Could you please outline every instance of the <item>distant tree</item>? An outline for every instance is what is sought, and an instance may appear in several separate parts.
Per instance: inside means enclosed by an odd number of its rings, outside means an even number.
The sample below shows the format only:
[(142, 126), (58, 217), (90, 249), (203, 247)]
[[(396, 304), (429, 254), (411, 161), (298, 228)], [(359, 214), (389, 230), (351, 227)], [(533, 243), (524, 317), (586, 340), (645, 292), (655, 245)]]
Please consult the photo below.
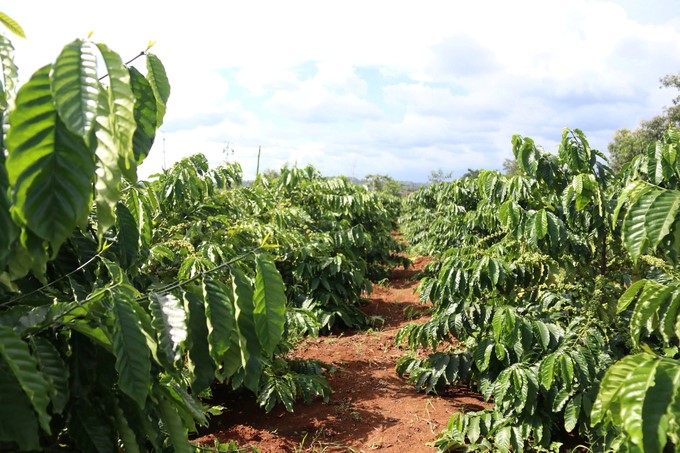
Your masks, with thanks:
[[(672, 106), (664, 108), (663, 113), (654, 117), (650, 120), (645, 120), (641, 121), (639, 127), (633, 130), (625, 129), (620, 129), (615, 132), (613, 141), (608, 144), (608, 149), (610, 157), (610, 164), (615, 171), (619, 171), (629, 162), (644, 151), (649, 144), (661, 139), (665, 131), (671, 126), (676, 127), (680, 127), (680, 94), (672, 100)], [(660, 79), (662, 88), (675, 88), (680, 90), (680, 74), (676, 75), (668, 75)]]
[(364, 178), (365, 184), (370, 190), (398, 197), (402, 196), (404, 189), (402, 184), (391, 177), (387, 175), (373, 174), (369, 174)]
[(613, 141), (608, 144), (608, 149), (610, 156), (610, 164), (613, 169), (618, 172), (629, 162), (634, 158), (642, 153), (647, 146), (656, 140), (655, 136), (657, 132), (642, 126), (643, 122), (640, 127), (632, 131), (626, 128), (617, 130), (613, 138)]
[(267, 169), (262, 173), (266, 179), (272, 180), (276, 179), (280, 176), (280, 172), (279, 170), (271, 169)]
[(480, 173), (481, 170), (479, 169), (472, 169), (468, 168), (468, 170), (460, 177), (463, 178), (469, 178), (474, 179), (478, 177)]
[(453, 179), (452, 172), (445, 173), (441, 168), (436, 170), (432, 170), (430, 175), (428, 178), (428, 182), (433, 183), (450, 181)]
[(514, 176), (520, 173), (520, 169), (518, 164), (516, 160), (513, 158), (511, 159), (505, 159), (503, 163), (503, 169), (506, 175), (509, 176)]

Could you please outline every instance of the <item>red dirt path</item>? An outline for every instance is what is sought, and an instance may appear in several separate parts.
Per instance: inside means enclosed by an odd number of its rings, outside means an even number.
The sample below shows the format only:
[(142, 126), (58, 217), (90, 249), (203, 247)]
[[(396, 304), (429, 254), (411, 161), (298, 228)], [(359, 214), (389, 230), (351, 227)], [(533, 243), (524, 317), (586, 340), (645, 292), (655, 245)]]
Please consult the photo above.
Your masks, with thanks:
[(254, 446), (264, 453), (275, 452), (349, 452), (378, 450), (382, 452), (434, 452), (434, 448), (427, 446), (446, 425), (451, 414), (465, 409), (478, 410), (487, 405), (477, 394), (461, 389), (453, 390), (444, 395), (435, 396), (416, 393), (413, 387), (397, 376), (395, 369), (396, 362), (404, 353), (403, 347), (396, 346), (394, 341), (399, 328), (408, 323), (404, 310), (408, 307), (415, 311), (425, 310), (414, 291), (418, 283), (411, 278), (424, 266), (426, 260), (420, 257), (409, 270), (394, 269), (390, 283), (383, 286), (375, 285), (368, 304), (362, 308), (367, 314), (380, 316), (386, 321), (381, 328), (362, 332), (349, 332), (305, 340), (294, 353), (295, 357), (318, 359), (335, 366), (338, 370), (327, 378), (333, 392), (328, 404), (319, 401), (309, 405), (298, 403), (291, 414), (280, 407), (267, 414), (257, 407), (252, 396), (241, 395), (232, 400), (216, 402), (228, 408), (222, 415), (212, 418), (209, 434), (197, 439), (198, 443), (212, 445), (215, 438), (223, 443), (233, 439), (241, 446)]

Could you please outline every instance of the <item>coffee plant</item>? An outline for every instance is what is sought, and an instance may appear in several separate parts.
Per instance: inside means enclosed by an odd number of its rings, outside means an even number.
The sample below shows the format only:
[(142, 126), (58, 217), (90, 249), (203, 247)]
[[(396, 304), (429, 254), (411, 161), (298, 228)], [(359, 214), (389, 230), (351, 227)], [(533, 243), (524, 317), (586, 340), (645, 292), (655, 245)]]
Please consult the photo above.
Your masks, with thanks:
[[(193, 199), (190, 193), (176, 195), (194, 175), (206, 174), (206, 178), (198, 177), (202, 182), (199, 197), (186, 213), (173, 207), (167, 209), (157, 230), (166, 243), (158, 251), (171, 249), (177, 258), (173, 265), (164, 260), (163, 273), (173, 268), (189, 275), (196, 270), (211, 265), (214, 256), (230, 256), (241, 250), (256, 247), (265, 240), (285, 283), (288, 306), (286, 331), (298, 334), (313, 333), (336, 326), (363, 327), (373, 322), (361, 310), (362, 296), (371, 291), (371, 280), (383, 278), (390, 264), (408, 264), (406, 259), (396, 254), (402, 249), (390, 233), (396, 228), (396, 215), (391, 215), (385, 206), (390, 200), (349, 183), (344, 178), (323, 178), (314, 167), (298, 168), (283, 168), (277, 178), (271, 179), (260, 177), (249, 185), (241, 186), (241, 170), (235, 163), (209, 172), (204, 156), (197, 155), (183, 161), (157, 182), (157, 193), (171, 193), (170, 199)], [(228, 190), (214, 191), (216, 186), (229, 183)], [(201, 241), (207, 241), (199, 248), (194, 245)], [(221, 173), (218, 179), (211, 173), (215, 171)]]
[[(138, 181), (136, 169), (150, 150), (165, 113), (171, 87), (160, 59), (145, 49), (146, 73), (122, 63), (121, 57), (105, 45), (80, 38), (65, 46), (54, 62), (41, 68), (19, 88), (11, 41), (0, 34), (2, 150), (0, 154), (0, 338), (0, 450), (51, 450), (69, 448), (81, 451), (193, 451), (188, 434), (209, 423), (206, 403), (217, 383), (251, 391), (267, 412), (280, 403), (289, 411), (297, 399), (329, 398), (330, 390), (322, 374), (330, 367), (320, 362), (286, 359), (295, 339), (340, 324), (356, 328), (372, 321), (360, 309), (363, 294), (371, 290), (370, 278), (384, 274), (390, 262), (407, 262), (395, 254), (401, 249), (391, 235), (397, 221), (385, 208), (386, 199), (340, 179), (325, 179), (313, 169), (284, 168), (276, 181), (260, 177), (251, 185), (244, 187), (239, 164), (227, 164), (211, 170), (204, 155), (189, 156), (148, 181)], [(0, 20), (11, 31), (23, 36), (22, 28), (3, 14)]]
[[(470, 450), (531, 451), (557, 450), (573, 435), (599, 451), (663, 451), (679, 444), (680, 366), (678, 348), (677, 252), (678, 248), (678, 132), (672, 130), (621, 175), (613, 175), (602, 154), (591, 148), (580, 130), (565, 130), (557, 155), (546, 153), (529, 138), (513, 137), (513, 151), (521, 173), (511, 177), (487, 171), (477, 177), (430, 185), (409, 196), (402, 217), (407, 237), (415, 250), (438, 258), (426, 268), (419, 289), (422, 302), (435, 304), (432, 320), (404, 327), (397, 338), (415, 350), (398, 361), (397, 371), (422, 391), (435, 392), (446, 386), (465, 385), (475, 388), (494, 405), (489, 410), (456, 414), (434, 445), (442, 451)], [(427, 356), (414, 354), (417, 348), (437, 349)]]
[[(0, 159), (0, 397), (0, 449), (51, 450), (68, 446), (79, 451), (193, 451), (187, 435), (208, 422), (203, 400), (216, 380), (253, 390), (267, 410), (280, 401), (289, 409), (299, 393), (306, 401), (318, 395), (327, 398), (330, 390), (321, 376), (324, 365), (283, 360), (287, 314), (285, 288), (267, 240), (242, 242), (229, 236), (231, 223), (218, 212), (232, 208), (215, 205), (215, 197), (240, 183), (240, 171), (232, 166), (209, 171), (202, 156), (186, 159), (150, 183), (137, 180), (136, 169), (150, 151), (156, 131), (162, 123), (170, 88), (161, 60), (146, 50), (146, 75), (122, 63), (121, 57), (105, 45), (79, 39), (65, 46), (54, 62), (38, 70), (19, 88), (11, 41), (2, 35), (0, 39), (2, 140)], [(17, 24), (3, 15), (2, 22), (21, 34)]]

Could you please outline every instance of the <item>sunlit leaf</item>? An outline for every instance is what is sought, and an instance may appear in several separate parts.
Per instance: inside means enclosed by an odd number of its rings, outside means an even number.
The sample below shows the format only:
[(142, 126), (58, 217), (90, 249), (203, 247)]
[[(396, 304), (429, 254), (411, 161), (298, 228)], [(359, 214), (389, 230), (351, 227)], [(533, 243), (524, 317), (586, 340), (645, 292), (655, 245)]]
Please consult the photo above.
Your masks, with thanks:
[(166, 106), (170, 93), (170, 86), (164, 66), (158, 57), (151, 53), (147, 53), (147, 77), (156, 99), (156, 103), (157, 119), (156, 123), (158, 128), (162, 125), (166, 110)]
[(17, 107), (10, 116), (10, 128), (7, 137), (8, 154), (6, 164), (12, 192), (12, 212), (15, 219), (39, 237), (49, 242), (55, 252), (72, 232), (76, 225), (81, 223), (90, 210), (91, 182), (95, 171), (93, 156), (82, 140), (67, 131), (58, 118), (52, 102), (49, 76), (50, 66), (41, 69), (22, 87), (17, 96)]
[(49, 394), (50, 385), (43, 374), (38, 371), (38, 362), (31, 354), (27, 344), (9, 327), (0, 324), (0, 355), (18, 382), (24, 393), (28, 396), (33, 408), (37, 414), (40, 425), (45, 432), (51, 433), (50, 423), (51, 417), (47, 410), (50, 401)]
[(132, 181), (136, 181), (136, 164), (133, 151), (133, 137), (136, 127), (134, 112), (135, 97), (130, 84), (130, 75), (123, 63), (120, 56), (103, 44), (96, 44), (104, 60), (108, 76), (108, 85), (106, 89), (107, 95), (109, 128), (114, 146), (120, 158), (120, 167), (125, 177)]
[(56, 108), (63, 123), (70, 132), (79, 137), (86, 143), (90, 143), (91, 135), (97, 111), (98, 88), (96, 56), (92, 44), (87, 41), (77, 39), (63, 48), (52, 69), (51, 80), (51, 87)]
[(157, 127), (157, 105), (153, 90), (145, 77), (134, 67), (129, 67), (131, 86), (135, 98), (134, 117), (137, 124), (133, 138), (133, 146), (134, 156), (137, 164), (140, 164), (148, 154), (153, 144)]
[(158, 294), (153, 294), (150, 302), (153, 324), (155, 328), (159, 345), (159, 355), (162, 361), (168, 369), (174, 368), (176, 362), (180, 360), (183, 345), (187, 337), (186, 313), (178, 298), (171, 294), (160, 295)]
[(271, 355), (282, 337), (285, 323), (286, 298), (282, 279), (271, 258), (265, 255), (257, 255), (256, 260), (256, 267), (255, 292), (253, 297), (255, 326), (260, 343), (267, 354)]
[(22, 27), (14, 20), (5, 13), (0, 12), (0, 21), (9, 31), (18, 36), (22, 38), (26, 38), (25, 33)]

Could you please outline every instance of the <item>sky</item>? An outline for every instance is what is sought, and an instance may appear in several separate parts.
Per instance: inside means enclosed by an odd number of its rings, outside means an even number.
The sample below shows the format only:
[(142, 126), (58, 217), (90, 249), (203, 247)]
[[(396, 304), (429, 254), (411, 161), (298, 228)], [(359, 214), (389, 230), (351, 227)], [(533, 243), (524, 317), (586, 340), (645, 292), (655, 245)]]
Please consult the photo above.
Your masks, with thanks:
[[(53, 62), (64, 45), (93, 31), (91, 40), (105, 43), (128, 61), (154, 40), (152, 50), (164, 64), (172, 87), (166, 117), (152, 150), (139, 171), (143, 178), (186, 156), (201, 152), (215, 167), (226, 160), (240, 163), (246, 180), (255, 177), (258, 149), (262, 148), (260, 170), (277, 169), (284, 165), (313, 165), (325, 175), (343, 175), (361, 178), (368, 174), (386, 174), (398, 180), (424, 182), (438, 168), (458, 178), (469, 169), (501, 169), (504, 160), (512, 157), (511, 140), (513, 133), (532, 138), (547, 151), (556, 152), (564, 127), (583, 129), (592, 147), (604, 151), (618, 128), (635, 128), (641, 120), (660, 114), (679, 92), (660, 88), (661, 76), (680, 73), (680, 4), (677, 0), (617, 1), (570, 0), (456, 1), (419, 0), (205, 1), (178, 2), (149, 0), (85, 1), (15, 0), (4, 2), (0, 8), (23, 27), (28, 39), (12, 37), (22, 82), (43, 65)], [(132, 63), (144, 72), (144, 60)]]

